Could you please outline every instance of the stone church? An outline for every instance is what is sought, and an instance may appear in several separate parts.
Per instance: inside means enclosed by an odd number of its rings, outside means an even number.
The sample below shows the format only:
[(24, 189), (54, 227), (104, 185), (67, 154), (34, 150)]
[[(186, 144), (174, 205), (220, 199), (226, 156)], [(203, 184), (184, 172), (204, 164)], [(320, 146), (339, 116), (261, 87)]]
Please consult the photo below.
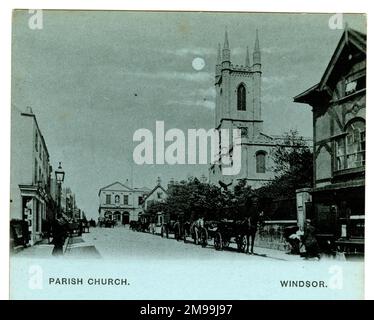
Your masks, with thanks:
[[(272, 150), (279, 144), (284, 144), (284, 140), (280, 137), (274, 136), (264, 133), (261, 106), (261, 92), (262, 74), (261, 55), (258, 32), (256, 29), (256, 37), (251, 61), (248, 47), (247, 47), (244, 65), (234, 65), (231, 60), (228, 34), (226, 29), (222, 51), (219, 43), (218, 50), (215, 78), (216, 97), (215, 120), (215, 126), (217, 130), (224, 129), (233, 129), (237, 128), (241, 130), (241, 170), (239, 174), (235, 176), (222, 175), (222, 167), (225, 165), (219, 160), (209, 168), (209, 182), (217, 184), (235, 185), (240, 179), (245, 179), (249, 185), (255, 188), (260, 187), (274, 178), (273, 166), (271, 154)], [(228, 153), (232, 153), (232, 145)], [(220, 154), (226, 152), (220, 149)]]

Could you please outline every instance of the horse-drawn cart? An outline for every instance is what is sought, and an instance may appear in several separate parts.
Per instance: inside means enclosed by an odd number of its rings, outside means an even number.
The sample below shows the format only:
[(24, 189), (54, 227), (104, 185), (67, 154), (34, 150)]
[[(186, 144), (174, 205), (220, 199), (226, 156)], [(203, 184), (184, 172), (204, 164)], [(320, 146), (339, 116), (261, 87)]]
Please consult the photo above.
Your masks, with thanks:
[(203, 247), (206, 247), (208, 244), (208, 240), (214, 238), (214, 234), (216, 230), (218, 222), (216, 221), (208, 221), (204, 222), (197, 220), (192, 222), (188, 221), (183, 224), (182, 232), (184, 241), (187, 242), (187, 240), (190, 236), (193, 240), (194, 244), (199, 244)]
[(139, 216), (139, 220), (137, 221), (131, 221), (130, 224), (130, 229), (134, 231), (143, 232), (147, 232), (154, 233), (154, 228), (151, 227), (154, 225), (156, 218), (157, 217), (153, 214), (143, 214)]
[(214, 246), (216, 250), (222, 250), (229, 247), (232, 242), (236, 243), (238, 252), (245, 252), (248, 242), (248, 233), (249, 235), (247, 224), (243, 221), (224, 220), (218, 223), (214, 232)]
[(174, 238), (178, 241), (182, 239), (182, 226), (181, 222), (182, 220), (182, 216), (178, 214), (163, 214), (162, 219), (163, 222), (161, 226), (161, 237), (164, 237), (169, 238), (170, 234), (174, 234)]

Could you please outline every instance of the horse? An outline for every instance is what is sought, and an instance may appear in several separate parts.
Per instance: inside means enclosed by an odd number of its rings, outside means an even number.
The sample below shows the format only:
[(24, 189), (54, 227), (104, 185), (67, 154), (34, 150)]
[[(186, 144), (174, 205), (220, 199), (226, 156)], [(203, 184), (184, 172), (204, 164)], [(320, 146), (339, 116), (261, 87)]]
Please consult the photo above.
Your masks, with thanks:
[(260, 223), (261, 223), (263, 215), (263, 212), (260, 212), (247, 217), (244, 221), (242, 225), (243, 229), (243, 234), (246, 238), (246, 244), (245, 253), (249, 253), (249, 244), (251, 247), (251, 254), (255, 253), (254, 252), (254, 243), (256, 234)]

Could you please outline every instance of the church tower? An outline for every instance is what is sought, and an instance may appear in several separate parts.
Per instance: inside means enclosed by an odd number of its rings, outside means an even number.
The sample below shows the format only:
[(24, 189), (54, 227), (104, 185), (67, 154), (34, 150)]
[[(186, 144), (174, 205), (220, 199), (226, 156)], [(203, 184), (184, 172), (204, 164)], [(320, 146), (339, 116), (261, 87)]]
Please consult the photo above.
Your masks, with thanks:
[(216, 100), (215, 119), (215, 126), (217, 130), (224, 129), (241, 129), (241, 163), (240, 172), (235, 175), (224, 175), (222, 168), (227, 166), (223, 161), (223, 155), (232, 157), (232, 140), (228, 150), (221, 149), (221, 143), (217, 161), (209, 167), (209, 181), (218, 185), (235, 186), (237, 182), (245, 180), (248, 185), (255, 189), (273, 180), (275, 176), (273, 160), (271, 154), (277, 146), (287, 144), (283, 137), (270, 135), (263, 132), (263, 123), (261, 109), (261, 88), (262, 72), (261, 55), (258, 31), (256, 29), (252, 58), (247, 46), (242, 65), (236, 65), (232, 63), (228, 33), (225, 29), (223, 48), (219, 43), (218, 50), (215, 77)]
[(251, 139), (258, 135), (262, 130), (261, 107), (261, 78), (262, 74), (261, 67), (261, 56), (257, 29), (253, 55), (253, 63), (251, 66), (248, 46), (243, 65), (234, 65), (231, 60), (231, 56), (228, 33), (225, 29), (224, 42), (223, 47), (221, 52), (221, 44), (218, 45), (218, 49), (215, 80), (216, 96), (215, 125), (217, 129), (228, 128), (232, 129), (239, 128), (242, 130), (242, 138)]
[[(274, 138), (269, 135), (263, 133), (263, 123), (261, 111), (261, 90), (262, 70), (259, 37), (257, 29), (254, 35), (255, 40), (252, 56), (247, 45), (243, 59), (243, 64), (239, 65), (234, 65), (231, 58), (229, 38), (227, 30), (225, 30), (223, 48), (219, 43), (217, 58), (215, 76), (216, 101), (215, 118), (215, 126), (217, 130), (224, 129), (241, 129), (241, 166), (240, 173), (235, 176), (226, 176), (222, 174), (222, 170), (223, 164), (220, 156), (218, 161), (209, 168), (209, 178), (211, 183), (223, 183), (227, 185), (234, 185), (239, 180), (245, 179), (248, 184), (255, 188), (260, 186), (269, 181), (273, 178), (274, 174), (270, 169), (270, 159), (269, 155), (275, 144)], [(227, 154), (225, 150), (220, 150), (220, 155)], [(231, 157), (232, 147), (227, 151)]]

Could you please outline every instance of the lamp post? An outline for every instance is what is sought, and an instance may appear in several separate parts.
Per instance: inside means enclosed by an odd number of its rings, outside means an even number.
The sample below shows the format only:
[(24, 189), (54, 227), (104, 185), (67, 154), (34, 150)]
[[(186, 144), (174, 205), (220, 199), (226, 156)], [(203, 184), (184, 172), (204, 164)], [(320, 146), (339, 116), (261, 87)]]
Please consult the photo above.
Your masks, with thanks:
[(55, 170), (55, 175), (58, 188), (58, 212), (57, 210), (58, 216), (61, 212), (61, 185), (64, 180), (65, 174), (66, 173), (62, 170), (61, 163), (62, 162), (59, 162), (59, 166), (57, 170)]

